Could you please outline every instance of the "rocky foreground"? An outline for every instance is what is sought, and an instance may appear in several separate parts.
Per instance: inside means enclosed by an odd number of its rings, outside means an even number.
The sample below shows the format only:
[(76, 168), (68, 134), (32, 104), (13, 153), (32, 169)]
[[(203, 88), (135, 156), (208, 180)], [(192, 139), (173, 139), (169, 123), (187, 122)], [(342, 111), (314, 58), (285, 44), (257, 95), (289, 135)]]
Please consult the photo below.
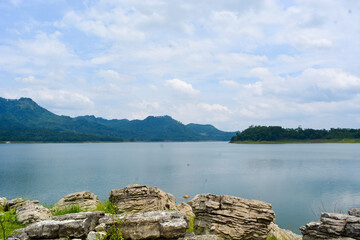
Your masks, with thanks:
[[(202, 194), (197, 195), (188, 203), (182, 203), (176, 206), (176, 200), (174, 196), (155, 187), (150, 187), (143, 185), (131, 185), (122, 189), (110, 191), (109, 200), (116, 211), (123, 214), (109, 214), (102, 211), (96, 211), (99, 201), (97, 196), (87, 191), (69, 194), (57, 202), (51, 210), (40, 205), (38, 201), (27, 201), (20, 199), (7, 200), (0, 197), (0, 202), (6, 211), (14, 209), (19, 223), (26, 224), (26, 228), (19, 229), (11, 238), (20, 240), (35, 239), (83, 239), (92, 240), (109, 239), (113, 240), (120, 239), (181, 239), (186, 240), (247, 239), (282, 239), (286, 240), (311, 239), (360, 239), (360, 209), (352, 209), (349, 215), (324, 213), (321, 218), (320, 222), (310, 223), (300, 228), (304, 236), (297, 235), (288, 230), (280, 229), (275, 223), (275, 214), (272, 208), (271, 204), (255, 200), (249, 200), (237, 197), (224, 195)], [(57, 210), (66, 209), (73, 206), (80, 208), (83, 212), (55, 216), (51, 213)], [(193, 232), (186, 232), (192, 222), (193, 220)]]

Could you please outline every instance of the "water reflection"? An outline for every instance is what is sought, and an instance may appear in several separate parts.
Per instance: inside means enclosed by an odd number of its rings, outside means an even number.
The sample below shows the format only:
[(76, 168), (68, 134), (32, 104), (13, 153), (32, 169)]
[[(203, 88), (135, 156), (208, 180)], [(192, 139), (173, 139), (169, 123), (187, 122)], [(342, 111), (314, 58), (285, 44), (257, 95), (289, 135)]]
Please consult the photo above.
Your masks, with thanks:
[(0, 145), (0, 196), (11, 198), (21, 196), (33, 199), (38, 199), (43, 203), (52, 204), (68, 193), (85, 190), (90, 190), (103, 199), (107, 198), (111, 189), (117, 189), (136, 183), (159, 187), (165, 191), (173, 194), (180, 201), (188, 201), (181, 196), (187, 195), (194, 196), (199, 193), (227, 194), (250, 199), (256, 199), (272, 203), (278, 224), (282, 227), (297, 231), (298, 227), (308, 222), (317, 220), (321, 209), (341, 209), (346, 212), (349, 207), (360, 207), (360, 149), (357, 144), (297, 144), (275, 145), (236, 145), (216, 142), (218, 143), (123, 143), (93, 144), (34, 144)]

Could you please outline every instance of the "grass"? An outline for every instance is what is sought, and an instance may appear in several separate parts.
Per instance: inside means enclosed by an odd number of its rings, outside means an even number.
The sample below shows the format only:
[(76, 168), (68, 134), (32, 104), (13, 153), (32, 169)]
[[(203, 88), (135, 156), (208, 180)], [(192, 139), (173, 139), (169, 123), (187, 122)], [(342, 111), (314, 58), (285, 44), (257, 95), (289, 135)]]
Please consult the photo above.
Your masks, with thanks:
[(187, 215), (189, 218), (189, 225), (190, 225), (188, 229), (187, 228), (186, 232), (194, 232), (194, 217), (189, 215)]
[(77, 205), (71, 205), (65, 208), (57, 209), (53, 212), (53, 216), (57, 216), (71, 213), (76, 213), (83, 212), (83, 210)]
[(27, 226), (25, 225), (19, 224), (17, 221), (17, 217), (14, 209), (9, 210), (11, 211), (4, 212), (2, 205), (0, 208), (0, 238), (6, 239), (13, 234), (14, 234), (16, 229), (23, 228)]
[(231, 143), (244, 144), (277, 144), (296, 143), (360, 143), (360, 139), (319, 139), (307, 140), (291, 139), (286, 139), (288, 140), (267, 141), (249, 141), (251, 140), (245, 141), (237, 141)]
[(108, 200), (105, 200), (104, 203), (101, 202), (97, 204), (97, 209), (95, 210), (100, 211), (104, 211), (106, 213), (113, 214), (117, 214), (119, 213), (116, 208), (117, 207)]

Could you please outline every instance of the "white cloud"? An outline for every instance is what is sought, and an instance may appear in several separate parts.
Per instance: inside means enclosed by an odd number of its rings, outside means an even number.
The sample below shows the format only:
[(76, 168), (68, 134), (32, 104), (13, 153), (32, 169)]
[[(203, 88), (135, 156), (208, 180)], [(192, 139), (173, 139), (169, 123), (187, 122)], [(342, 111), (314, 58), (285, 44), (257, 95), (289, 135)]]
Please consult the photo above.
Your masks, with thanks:
[(237, 88), (241, 87), (241, 83), (240, 85), (238, 82), (231, 80), (222, 80), (221, 79), (220, 84), (227, 86), (231, 88)]
[(218, 104), (211, 104), (205, 103), (202, 103), (198, 104), (198, 106), (207, 111), (212, 112), (224, 112), (231, 113), (231, 112), (228, 107)]
[(33, 76), (29, 76), (25, 77), (19, 77), (15, 78), (16, 81), (28, 84), (41, 84), (46, 83), (46, 81), (38, 79)]
[(165, 81), (165, 85), (174, 90), (178, 92), (185, 93), (185, 94), (194, 95), (200, 93), (200, 91), (195, 89), (194, 89), (192, 85), (186, 82), (179, 79), (170, 79), (172, 80), (167, 80)]
[(108, 81), (123, 82), (133, 81), (134, 79), (135, 78), (130, 76), (124, 75), (122, 75), (115, 71), (110, 69), (108, 70), (100, 70), (98, 73), (98, 75)]

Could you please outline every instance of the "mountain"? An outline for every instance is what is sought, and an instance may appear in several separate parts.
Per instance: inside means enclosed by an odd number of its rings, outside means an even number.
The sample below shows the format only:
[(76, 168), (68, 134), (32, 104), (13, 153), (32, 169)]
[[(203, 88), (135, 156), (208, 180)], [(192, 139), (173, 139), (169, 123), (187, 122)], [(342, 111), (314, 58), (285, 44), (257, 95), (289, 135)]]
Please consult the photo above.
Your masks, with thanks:
[(191, 124), (185, 125), (169, 116), (160, 116), (158, 117), (150, 116), (143, 120), (129, 120), (125, 119), (119, 120), (116, 119), (110, 120), (93, 116), (82, 116), (73, 118), (66, 116), (60, 116), (53, 113), (40, 106), (30, 98), (21, 98), (18, 100), (5, 99), (0, 97), (0, 141), (23, 141), (56, 142), (73, 142), (96, 141), (229, 141), (234, 132), (223, 132), (210, 125)]

